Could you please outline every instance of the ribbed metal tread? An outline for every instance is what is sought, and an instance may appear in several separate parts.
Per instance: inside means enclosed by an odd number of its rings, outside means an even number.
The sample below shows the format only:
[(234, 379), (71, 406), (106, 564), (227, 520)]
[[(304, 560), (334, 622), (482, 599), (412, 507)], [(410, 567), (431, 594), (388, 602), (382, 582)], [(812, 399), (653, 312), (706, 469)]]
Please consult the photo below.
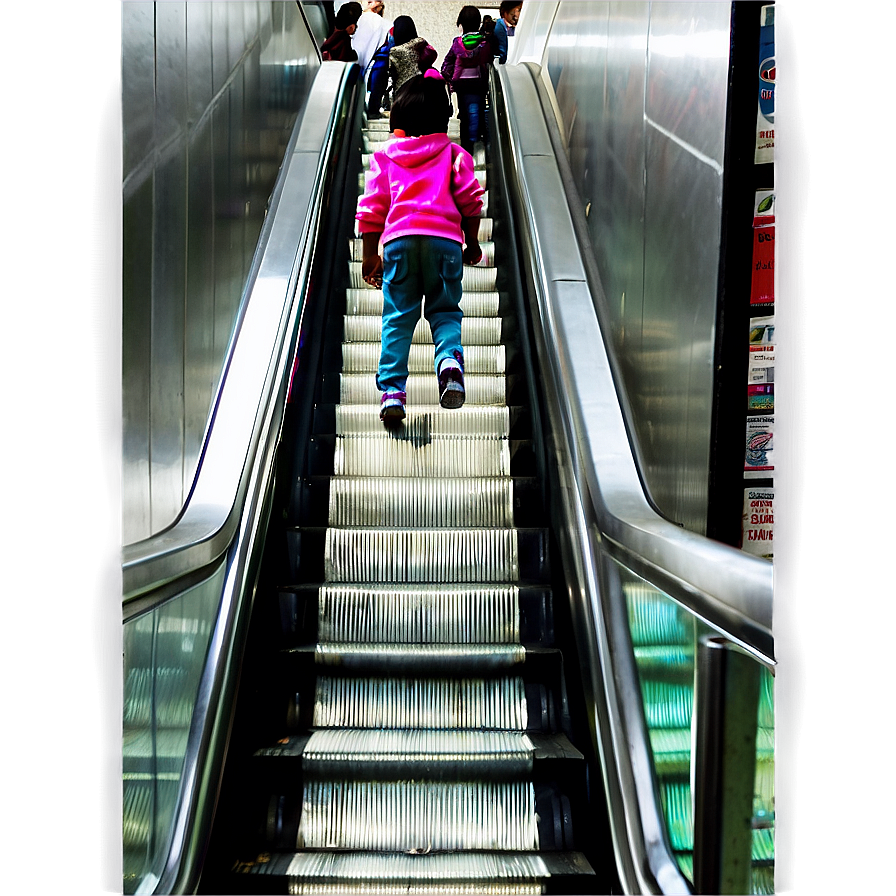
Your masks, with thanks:
[[(465, 371), (467, 375), (503, 375), (505, 371), (505, 347), (501, 345), (472, 345), (465, 348), (464, 353)], [(343, 372), (353, 374), (362, 373), (372, 378), (378, 369), (381, 347), (380, 342), (345, 343), (342, 350)], [(434, 357), (434, 350), (431, 345), (413, 344), (410, 348), (408, 363), (409, 372), (413, 374), (426, 374), (435, 376)]]
[(415, 527), (429, 526), (434, 528), (468, 526), (485, 527), (509, 527), (514, 525), (514, 481), (506, 476), (453, 478), (357, 476), (334, 475), (329, 482), (329, 525), (339, 527), (355, 526)]
[[(463, 291), (494, 291), (496, 283), (497, 268), (466, 265), (463, 266), (462, 283)], [(357, 289), (364, 288), (365, 283), (363, 279), (360, 261), (349, 261), (350, 282), (349, 287)]]
[[(511, 468), (511, 454), (508, 439), (457, 439), (434, 438), (422, 445), (408, 440), (358, 435), (351, 438), (336, 438), (334, 446), (333, 476), (369, 477), (374, 476), (388, 477), (378, 489), (383, 502), (392, 499), (387, 493), (390, 487), (389, 479), (396, 478), (414, 479), (421, 477), (465, 478), (509, 476)], [(351, 496), (360, 498), (365, 494), (356, 488)], [(401, 501), (401, 492), (395, 495), (396, 500)], [(377, 498), (374, 486), (373, 498)], [(412, 395), (409, 387), (409, 402)], [(436, 507), (435, 500), (430, 506)]]
[(300, 760), (304, 775), (313, 776), (379, 778), (386, 780), (472, 778), (482, 775), (492, 778), (532, 774), (536, 762), (565, 761), (583, 761), (584, 757), (563, 734), (547, 734), (521, 731), (365, 729), (317, 729), (309, 735), (287, 737), (270, 746), (257, 750), (254, 755), (258, 758), (287, 761)]
[(312, 723), (313, 728), (474, 729), (526, 731), (529, 719), (525, 682), (517, 675), (494, 678), (424, 678), (380, 677), (356, 678), (322, 675), (316, 679)]
[(297, 894), (419, 894), (505, 894), (542, 893), (545, 882), (552, 878), (594, 874), (594, 870), (582, 854), (575, 852), (485, 852), (408, 854), (365, 851), (335, 853), (300, 851), (292, 853), (265, 854), (256, 862), (240, 864), (236, 870), (246, 875), (273, 875), (289, 877), (289, 892)]
[(339, 404), (334, 407), (336, 436), (372, 436), (424, 444), (436, 436), (447, 437), (497, 439), (508, 438), (510, 433), (511, 414), (509, 406), (465, 405), (459, 409), (447, 411), (436, 404), (430, 405), (417, 404), (406, 409), (407, 416), (400, 426), (390, 431), (384, 430), (379, 415), (379, 402), (365, 405), (351, 405)]
[[(352, 315), (381, 316), (383, 307), (383, 290), (365, 286), (364, 288), (346, 288), (346, 314)], [(470, 317), (493, 317), (499, 314), (499, 292), (494, 291), (468, 291), (462, 295), (460, 306), (465, 316)]]
[[(464, 347), (475, 345), (498, 346), (501, 341), (501, 318), (488, 318), (464, 317), (461, 324), (461, 336)], [(346, 315), (343, 322), (343, 342), (363, 342), (380, 344), (382, 332), (382, 317), (374, 315)], [(422, 317), (415, 327), (412, 337), (412, 344), (433, 345), (432, 333), (428, 323)]]
[(324, 566), (326, 582), (440, 582), (445, 583), (516, 582), (520, 580), (520, 569), (517, 529), (430, 530), (426, 529), (362, 529), (358, 530), (329, 528), (326, 533)]
[(341, 781), (337, 783), (312, 781), (305, 782), (297, 843), (298, 848), (350, 849), (391, 851), (492, 850), (512, 851), (538, 850), (539, 843), (534, 786), (528, 782), (445, 782)]
[[(504, 375), (471, 374), (465, 376), (466, 403), (474, 405), (501, 405), (506, 403), (507, 383)], [(379, 401), (381, 395), (372, 376), (368, 374), (357, 374), (349, 373), (340, 375), (340, 403), (353, 404), (374, 404)], [(438, 380), (434, 372), (426, 374), (418, 374), (412, 373), (408, 376), (406, 385), (407, 403), (425, 405), (437, 405), (439, 400), (439, 391)]]

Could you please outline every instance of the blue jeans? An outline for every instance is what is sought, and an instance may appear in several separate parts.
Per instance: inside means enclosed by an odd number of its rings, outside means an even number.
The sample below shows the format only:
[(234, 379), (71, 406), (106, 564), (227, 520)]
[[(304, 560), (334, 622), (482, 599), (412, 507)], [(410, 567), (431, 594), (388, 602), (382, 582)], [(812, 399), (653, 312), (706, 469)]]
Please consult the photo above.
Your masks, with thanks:
[(380, 391), (405, 391), (408, 374), (408, 358), (414, 330), (421, 316), (421, 300), (425, 299), (423, 313), (431, 329), (435, 346), (434, 366), (437, 373), (440, 361), (453, 357), (453, 351), (461, 351), (461, 308), (463, 265), (461, 244), (449, 239), (418, 235), (390, 239), (383, 249), (383, 312), (381, 353), (376, 383)]
[(458, 102), (461, 124), (461, 145), (471, 153), (475, 142), (484, 135), (485, 113), (485, 97), (476, 93), (458, 93)]

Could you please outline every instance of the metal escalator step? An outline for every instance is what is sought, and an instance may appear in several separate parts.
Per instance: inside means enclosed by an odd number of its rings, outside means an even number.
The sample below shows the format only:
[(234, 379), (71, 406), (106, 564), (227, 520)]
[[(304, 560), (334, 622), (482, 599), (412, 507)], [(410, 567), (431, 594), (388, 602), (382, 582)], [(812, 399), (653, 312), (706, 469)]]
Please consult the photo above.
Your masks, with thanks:
[(290, 879), (284, 890), (294, 894), (402, 894), (517, 894), (542, 893), (546, 883), (552, 879), (594, 874), (594, 870), (582, 854), (573, 852), (479, 852), (412, 854), (362, 851), (350, 852), (307, 852), (265, 854), (253, 862), (241, 863), (236, 869), (243, 876), (281, 876)]
[[(480, 345), (495, 346), (501, 344), (501, 318), (490, 318), (464, 317), (461, 324), (461, 337), (463, 346)], [(343, 342), (361, 342), (381, 344), (382, 317), (374, 315), (345, 315), (343, 323)], [(415, 328), (411, 342), (415, 344), (434, 345), (431, 330), (427, 322), (421, 318)]]
[[(505, 371), (505, 347), (501, 345), (470, 345), (464, 349), (465, 374), (503, 375)], [(381, 350), (380, 343), (371, 342), (361, 343), (345, 343), (342, 348), (342, 372), (375, 375), (378, 369)], [(408, 368), (411, 373), (417, 374), (426, 373), (435, 376), (434, 359), (434, 350), (431, 345), (413, 344), (410, 348)]]
[(304, 788), (302, 813), (297, 840), (297, 848), (309, 848), (418, 851), (482, 849), (505, 850), (533, 850), (539, 848), (534, 786), (526, 782), (417, 782), (341, 781), (336, 783), (307, 781)]
[(301, 753), (302, 771), (306, 778), (319, 777), (363, 779), (373, 777), (383, 780), (468, 780), (483, 777), (503, 780), (532, 775), (536, 749), (525, 732), (485, 731), (423, 731), (342, 729), (313, 732)]
[[(335, 476), (367, 477), (374, 476), (412, 478), (433, 476), (459, 478), (509, 476), (511, 467), (510, 446), (508, 440), (486, 439), (434, 438), (423, 445), (407, 440), (358, 435), (350, 438), (337, 437), (334, 447), (333, 472)], [(411, 487), (405, 486), (402, 492), (389, 499), (400, 501)], [(434, 492), (431, 507), (438, 500), (450, 500), (446, 490), (446, 497), (441, 499)], [(391, 483), (383, 482), (379, 487), (384, 496)], [(369, 493), (375, 495), (378, 488), (373, 485)], [(409, 383), (409, 402), (412, 395)]]
[(351, 405), (338, 404), (334, 406), (335, 428), (336, 435), (345, 437), (361, 435), (382, 436), (424, 444), (433, 437), (492, 438), (508, 438), (511, 430), (511, 410), (506, 406), (481, 406), (467, 405), (447, 413), (439, 405), (427, 406), (420, 405), (408, 407), (403, 425), (386, 433), (379, 418), (379, 404)]
[[(346, 313), (352, 315), (381, 316), (383, 307), (383, 290), (365, 286), (364, 288), (350, 288), (346, 290)], [(499, 293), (495, 291), (467, 291), (462, 295), (460, 306), (465, 316), (470, 317), (496, 317), (499, 313)]]
[(549, 647), (553, 642), (552, 592), (543, 586), (492, 585), (482, 586), (458, 585), (331, 585), (302, 586), (278, 590), (276, 596), (282, 632), (290, 644), (353, 641), (364, 643), (522, 643)]
[[(474, 405), (506, 405), (507, 389), (504, 375), (467, 374), (465, 378), (466, 403)], [(340, 375), (340, 403), (351, 404), (377, 404), (382, 393), (377, 389), (375, 379), (371, 374), (357, 374), (349, 373)], [(419, 405), (437, 405), (439, 401), (438, 380), (434, 372), (424, 374), (412, 373), (408, 376), (406, 386), (407, 402)]]
[(345, 671), (403, 675), (430, 674), (473, 675), (506, 671), (525, 662), (527, 650), (521, 645), (505, 644), (359, 644), (355, 642), (328, 642), (315, 646), (315, 662), (322, 666), (333, 666)]
[(467, 478), (395, 478), (336, 475), (329, 480), (329, 526), (444, 527), (472, 526), (481, 527), (509, 527), (514, 525), (513, 482), (510, 478), (471, 477)]
[(492, 678), (424, 678), (408, 679), (397, 677), (356, 678), (322, 675), (316, 680), (312, 723), (314, 728), (472, 729), (523, 731), (529, 726), (525, 683), (520, 676)]
[(448, 583), (515, 582), (520, 580), (520, 566), (517, 529), (428, 530), (424, 529), (375, 529), (353, 530), (328, 528), (325, 535), (324, 577), (327, 582), (429, 582)]
[(285, 570), (294, 585), (313, 583), (420, 583), (446, 584), (541, 583), (549, 581), (551, 573), (547, 531), (542, 528), (484, 529), (345, 529), (314, 527), (292, 528), (285, 530), (292, 564)]
[[(494, 291), (496, 287), (497, 267), (485, 267), (464, 264), (463, 268), (462, 281), (462, 287), (464, 291)], [(360, 261), (349, 261), (350, 288), (363, 289), (366, 285), (363, 279)]]
[[(494, 243), (490, 240), (480, 240), (480, 248), (482, 252), (482, 259), (474, 266), (481, 267), (493, 267), (495, 263), (495, 248)], [(349, 251), (350, 259), (355, 262), (360, 262), (363, 258), (363, 239), (356, 237), (349, 241)]]

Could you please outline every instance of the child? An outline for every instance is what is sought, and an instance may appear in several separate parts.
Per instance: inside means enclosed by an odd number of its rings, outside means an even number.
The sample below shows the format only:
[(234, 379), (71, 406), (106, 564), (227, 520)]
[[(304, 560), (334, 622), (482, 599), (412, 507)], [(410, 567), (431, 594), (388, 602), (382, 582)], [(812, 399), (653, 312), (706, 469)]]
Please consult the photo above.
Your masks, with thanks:
[(326, 61), (332, 60), (349, 62), (357, 61), (358, 57), (352, 45), (352, 35), (356, 32), (358, 20), (363, 12), (359, 2), (349, 2), (340, 7), (336, 15), (333, 32), (321, 46), (321, 58)]
[[(380, 417), (387, 427), (404, 420), (410, 347), (422, 300), (435, 345), (434, 363), (439, 385), (440, 406), (459, 409), (465, 400), (461, 338), (461, 308), (463, 264), (475, 264), (483, 257), (477, 237), (483, 190), (475, 176), (472, 156), (446, 136), (451, 109), (443, 78), (433, 68), (409, 80), (395, 95), (389, 122), (396, 137), (372, 156), (365, 192), (359, 201), (357, 216), (363, 244), (362, 276), (369, 285), (382, 287), (384, 300), (381, 353), (376, 381), (382, 394)], [(378, 253), (381, 238), (384, 245), (382, 259)]]
[(485, 114), (486, 100), (489, 84), (489, 70), (493, 58), (492, 45), (488, 37), (478, 31), (481, 23), (481, 13), (477, 7), (468, 5), (461, 8), (456, 24), (463, 30), (463, 35), (455, 38), (441, 65), (441, 73), (449, 85), (449, 89), (457, 94), (461, 123), (461, 145), (472, 154), (475, 142), (485, 135)]

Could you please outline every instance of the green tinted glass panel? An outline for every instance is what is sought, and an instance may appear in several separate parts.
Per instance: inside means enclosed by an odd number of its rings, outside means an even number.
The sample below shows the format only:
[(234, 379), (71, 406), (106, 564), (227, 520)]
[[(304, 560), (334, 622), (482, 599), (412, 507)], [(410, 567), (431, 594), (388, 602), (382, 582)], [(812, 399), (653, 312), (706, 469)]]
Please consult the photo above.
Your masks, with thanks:
[[(696, 652), (697, 640), (708, 634), (717, 634), (660, 590), (620, 565), (620, 575), (626, 599), (630, 631), (656, 774), (669, 841), (682, 873), (693, 883), (694, 816), (691, 783), (693, 776), (692, 733)], [(758, 712), (752, 844), (751, 893), (774, 893), (774, 736), (773, 675), (762, 665)]]
[(221, 597), (224, 574), (223, 567), (210, 579), (124, 626), (123, 789), (123, 854), (124, 894), (134, 893), (144, 880), (150, 883), (160, 875), (168, 849), (183, 770), (189, 731), (208, 648)]

